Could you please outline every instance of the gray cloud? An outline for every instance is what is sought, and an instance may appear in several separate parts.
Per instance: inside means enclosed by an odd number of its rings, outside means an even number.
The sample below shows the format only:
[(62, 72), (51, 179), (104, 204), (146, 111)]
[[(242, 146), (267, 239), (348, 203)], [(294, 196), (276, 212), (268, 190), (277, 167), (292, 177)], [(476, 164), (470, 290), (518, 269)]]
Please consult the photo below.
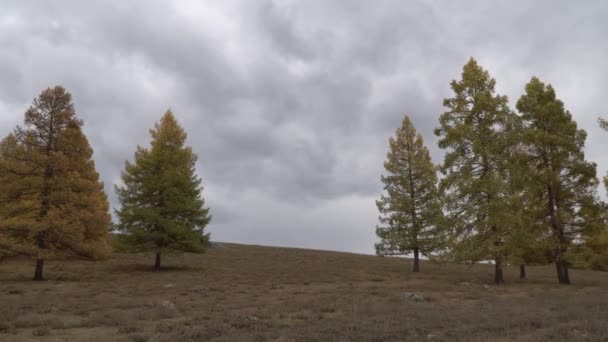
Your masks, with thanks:
[(115, 207), (117, 203), (111, 186), (118, 181), (124, 161), (131, 158), (136, 146), (148, 144), (148, 130), (167, 108), (171, 108), (189, 132), (189, 142), (199, 155), (198, 169), (205, 182), (205, 195), (215, 217), (209, 228), (215, 240), (320, 248), (372, 253), (377, 214), (374, 203), (381, 191), (379, 179), (390, 137), (406, 112), (424, 136), (437, 164), (443, 158), (432, 133), (442, 109), (442, 98), (450, 96), (449, 81), (459, 77), (463, 63), (472, 55), (497, 79), (497, 89), (515, 102), (532, 74), (552, 83), (583, 129), (588, 130), (587, 156), (599, 164), (600, 175), (608, 166), (601, 149), (608, 136), (596, 127), (596, 116), (607, 113), (601, 100), (608, 83), (606, 78), (608, 50), (603, 42), (607, 5), (600, 0), (579, 4), (563, 1), (513, 1), (456, 3), (381, 1), (227, 1), (202, 3), (198, 1), (108, 1), (101, 3), (74, 1), (39, 2), (3, 1), (0, 26), (0, 134), (4, 135), (20, 122), (29, 103), (43, 88), (61, 83), (72, 92), (79, 115), (85, 120), (85, 130), (95, 151), (96, 163)]

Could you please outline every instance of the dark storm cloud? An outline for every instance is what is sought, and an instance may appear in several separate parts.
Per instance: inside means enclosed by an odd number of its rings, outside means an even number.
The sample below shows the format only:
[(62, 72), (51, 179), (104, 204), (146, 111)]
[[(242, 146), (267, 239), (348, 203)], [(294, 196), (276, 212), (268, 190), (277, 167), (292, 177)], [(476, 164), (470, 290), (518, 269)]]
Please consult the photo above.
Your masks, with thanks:
[(199, 155), (198, 169), (205, 182), (205, 195), (215, 217), (210, 229), (214, 239), (233, 241), (372, 252), (377, 214), (374, 203), (381, 190), (379, 179), (390, 136), (407, 112), (423, 135), (437, 164), (443, 158), (432, 133), (442, 109), (442, 99), (450, 94), (449, 81), (459, 77), (463, 63), (472, 55), (497, 79), (497, 90), (509, 96), (513, 105), (532, 74), (552, 83), (581, 126), (589, 131), (587, 153), (603, 173), (608, 164), (600, 149), (607, 137), (595, 126), (596, 115), (607, 112), (601, 100), (608, 84), (605, 62), (608, 52), (603, 37), (608, 25), (603, 22), (608, 9), (601, 0), (578, 5), (572, 2), (474, 1), (468, 3), (419, 1), (262, 1), (189, 1), (108, 1), (104, 2), (62, 1), (50, 2), (4, 1), (0, 13), (0, 134), (8, 133), (20, 120), (29, 103), (43, 88), (61, 83), (73, 94), (78, 113), (85, 121), (85, 130), (95, 151), (95, 160), (115, 207), (112, 185), (117, 183), (124, 161), (131, 158), (136, 145), (148, 144), (148, 131), (168, 107), (172, 109), (189, 132), (189, 142)]

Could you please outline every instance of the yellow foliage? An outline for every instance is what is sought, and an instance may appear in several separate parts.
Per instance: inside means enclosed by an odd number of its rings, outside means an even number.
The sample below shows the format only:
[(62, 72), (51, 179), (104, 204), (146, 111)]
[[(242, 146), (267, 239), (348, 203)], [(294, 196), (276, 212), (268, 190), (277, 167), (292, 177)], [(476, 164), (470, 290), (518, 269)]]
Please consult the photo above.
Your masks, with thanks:
[(65, 257), (103, 258), (109, 255), (110, 247), (107, 241), (107, 233), (110, 222), (109, 205), (92, 158), (93, 151), (81, 129), (82, 122), (76, 118), (70, 95), (60, 86), (42, 92), (25, 114), (24, 127), (17, 127), (14, 133), (3, 139), (0, 150), (0, 177), (2, 190), (0, 194), (0, 249), (5, 254), (24, 254), (43, 260), (48, 258)]

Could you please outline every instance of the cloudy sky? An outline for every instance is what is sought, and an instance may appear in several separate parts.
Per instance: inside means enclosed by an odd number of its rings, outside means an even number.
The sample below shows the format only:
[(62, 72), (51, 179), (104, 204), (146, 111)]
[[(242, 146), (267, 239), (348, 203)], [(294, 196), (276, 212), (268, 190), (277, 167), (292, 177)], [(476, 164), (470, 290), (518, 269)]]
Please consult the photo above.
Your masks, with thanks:
[(442, 111), (442, 99), (451, 95), (449, 82), (460, 76), (462, 65), (473, 55), (497, 80), (498, 91), (509, 96), (512, 106), (533, 74), (552, 84), (581, 127), (588, 131), (587, 157), (597, 163), (600, 176), (608, 170), (607, 135), (598, 129), (595, 118), (608, 112), (608, 46), (606, 42), (608, 2), (587, 1), (582, 5), (572, 1), (381, 1), (352, 0), (130, 1), (0, 1), (0, 135), (7, 135), (21, 120), (32, 99), (48, 86), (63, 85), (72, 93), (78, 115), (85, 120), (85, 131), (94, 149), (97, 165), (115, 207), (113, 184), (117, 183), (124, 160), (131, 159), (136, 146), (149, 143), (148, 131), (168, 107), (172, 109), (189, 133), (189, 142), (199, 155), (198, 171), (205, 182), (204, 194), (215, 218), (208, 228), (213, 240), (373, 253), (374, 229), (378, 215), (374, 202), (381, 194), (380, 176), (389, 138), (406, 112), (425, 138), (436, 164), (444, 157), (432, 132)]

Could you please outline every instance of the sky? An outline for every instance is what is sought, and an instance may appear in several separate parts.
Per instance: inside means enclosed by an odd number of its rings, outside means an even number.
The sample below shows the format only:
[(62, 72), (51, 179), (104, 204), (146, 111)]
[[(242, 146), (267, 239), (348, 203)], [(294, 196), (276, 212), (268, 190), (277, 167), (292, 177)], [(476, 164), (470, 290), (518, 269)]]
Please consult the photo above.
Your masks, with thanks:
[(5, 136), (22, 122), (24, 112), (39, 93), (49, 86), (62, 85), (72, 94), (78, 116), (84, 120), (84, 130), (94, 150), (94, 159), (114, 209), (118, 206), (114, 190), (126, 160), (132, 160), (136, 146), (149, 144), (149, 130), (169, 107), (188, 132), (188, 143), (200, 157), (196, 168), (204, 183), (203, 194), (214, 218), (207, 228), (215, 241), (373, 253), (378, 214), (375, 202), (382, 192), (381, 176), (389, 139), (407, 113), (425, 140), (435, 164), (444, 160), (433, 131), (443, 110), (442, 99), (452, 96), (449, 81), (460, 78), (463, 65), (473, 56), (497, 81), (497, 92), (508, 96), (512, 108), (533, 75), (552, 85), (581, 128), (587, 131), (586, 157), (598, 164), (598, 177), (608, 170), (607, 134), (598, 128), (597, 116), (608, 115), (608, 46), (606, 42), (608, 1), (457, 1), (340, 0), (104, 1), (50, 1), (0, 0), (0, 136)]

